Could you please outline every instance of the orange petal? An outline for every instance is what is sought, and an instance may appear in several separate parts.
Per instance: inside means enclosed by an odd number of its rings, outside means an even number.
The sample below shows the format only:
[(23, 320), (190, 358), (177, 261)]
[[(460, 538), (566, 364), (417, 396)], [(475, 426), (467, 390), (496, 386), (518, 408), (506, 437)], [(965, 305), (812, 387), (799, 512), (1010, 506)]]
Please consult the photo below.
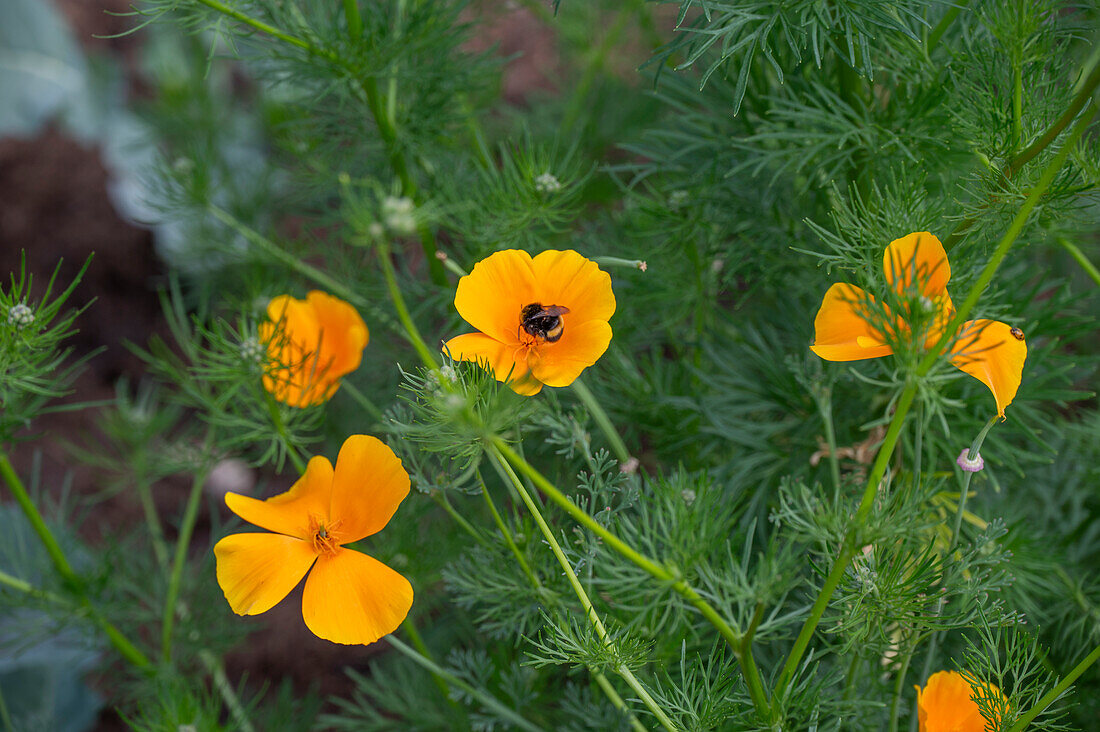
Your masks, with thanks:
[(890, 243), (884, 252), (883, 259), (884, 272), (887, 282), (895, 287), (898, 294), (905, 294), (906, 290), (915, 286), (924, 295), (930, 298), (934, 298), (945, 293), (947, 284), (950, 278), (950, 267), (945, 250), (938, 238), (928, 232), (915, 232)]
[[(986, 729), (987, 721), (982, 715), (979, 706), (973, 699), (974, 691), (969, 682), (961, 675), (952, 671), (940, 671), (930, 676), (924, 689), (917, 688), (918, 719), (920, 732), (982, 732)], [(990, 687), (992, 695), (1003, 697), (997, 687)]]
[(227, 506), (242, 519), (267, 530), (305, 540), (311, 540), (310, 517), (328, 524), (333, 483), (333, 469), (326, 457), (314, 456), (308, 463), (305, 472), (288, 491), (265, 500), (260, 500), (234, 493), (227, 493), (225, 499)]
[(508, 383), (518, 394), (531, 395), (538, 393), (543, 385), (530, 374), (527, 358), (527, 348), (518, 344), (505, 344), (481, 333), (472, 333), (458, 336), (448, 341), (445, 346), (455, 360), (487, 362), (497, 380)]
[(870, 324), (869, 319), (880, 317), (875, 299), (860, 288), (844, 283), (831, 285), (825, 296), (815, 319), (815, 340), (811, 350), (821, 358), (831, 361), (848, 361), (880, 357), (893, 353), (891, 347), (885, 344), (883, 335)]
[(990, 320), (974, 320), (964, 322), (952, 351), (951, 361), (956, 367), (986, 384), (995, 397), (999, 416), (1003, 419), (1005, 409), (1013, 400), (1021, 383), (1022, 371), (1027, 353), (1027, 348), (1022, 331), (1016, 330), (1020, 337), (1013, 335), (1011, 326), (1001, 322)]
[(460, 315), (476, 329), (502, 343), (519, 344), (518, 332), (521, 322), (520, 313), (524, 306), (536, 301), (535, 282), (530, 254), (519, 250), (505, 250), (494, 253), (476, 264), (470, 274), (460, 278), (456, 291), (455, 305)]
[(413, 589), (405, 578), (384, 564), (364, 554), (341, 548), (335, 555), (319, 557), (304, 587), (302, 611), (306, 625), (318, 637), (340, 644), (368, 644), (395, 630), (407, 615), (413, 600)]
[(253, 615), (265, 612), (280, 602), (307, 573), (317, 556), (308, 543), (291, 537), (268, 533), (232, 534), (220, 540), (214, 547), (217, 580), (233, 611), (240, 615)]
[(376, 533), (385, 526), (409, 492), (410, 480), (400, 461), (389, 447), (375, 437), (364, 435), (352, 435), (346, 439), (338, 455), (334, 473), (331, 506), (331, 516), (341, 544), (353, 542)]
[(605, 320), (590, 320), (576, 324), (565, 320), (566, 316), (562, 316), (565, 327), (559, 341), (552, 343), (539, 343), (529, 349), (527, 357), (533, 377), (550, 386), (561, 387), (570, 385), (585, 368), (594, 364), (605, 353), (612, 337), (612, 329)]
[(268, 306), (269, 322), (260, 325), (259, 334), (261, 341), (267, 344), (268, 355), (273, 364), (263, 378), (263, 386), (280, 401), (296, 407), (303, 407), (324, 402), (334, 394), (342, 377), (359, 367), (363, 350), (369, 339), (367, 327), (353, 307), (343, 301), (319, 291), (311, 291), (305, 301), (284, 295), (273, 298)]
[(563, 251), (547, 250), (534, 257), (532, 264), (536, 286), (535, 301), (543, 305), (557, 305), (569, 308), (569, 315), (562, 318), (567, 322), (583, 323), (589, 320), (599, 320), (608, 321), (615, 312), (616, 303), (609, 274), (601, 270), (597, 264), (572, 250)]

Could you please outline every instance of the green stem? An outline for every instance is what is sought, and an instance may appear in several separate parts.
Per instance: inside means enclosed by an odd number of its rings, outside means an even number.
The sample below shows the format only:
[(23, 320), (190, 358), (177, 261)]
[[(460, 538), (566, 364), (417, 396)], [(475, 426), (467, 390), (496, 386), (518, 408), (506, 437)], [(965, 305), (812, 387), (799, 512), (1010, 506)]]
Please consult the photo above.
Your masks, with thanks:
[[(491, 454), (500, 469), (507, 475), (534, 519), (569, 581), (585, 612), (586, 617), (604, 646), (613, 649), (614, 643), (556, 538), (530, 494), (512, 467), (499, 451), (491, 450)], [(645, 705), (657, 718), (666, 730), (676, 730), (672, 721), (656, 702), (628, 667), (621, 664), (613, 668), (641, 699)]]
[(750, 647), (742, 646), (743, 635), (735, 629), (691, 586), (683, 578), (634, 549), (595, 521), (588, 513), (582, 510), (505, 442), (501, 438), (493, 436), (490, 443), (490, 450), (499, 452), (522, 473), (526, 475), (541, 492), (583, 526), (599, 536), (605, 544), (661, 582), (668, 583), (670, 587), (701, 613), (705, 619), (715, 627), (732, 649), (741, 666), (750, 695), (758, 711), (762, 713), (768, 708), (767, 697), (760, 679)]
[(499, 512), (479, 471), (477, 471), (477, 476), (483, 497), (493, 519), (499, 530), (504, 541), (533, 586), (538, 590), (542, 590), (542, 584), (519, 549)]
[[(396, 275), (390, 255), (388, 242), (383, 239), (378, 242), (377, 251), (390, 296), (400, 321), (404, 327), (410, 341), (425, 366), (434, 372), (438, 372), (439, 366), (432, 352), (427, 346), (411, 316), (397, 282)], [(447, 380), (440, 378), (441, 383)]]
[(1023, 78), (1022, 80), (1023, 63), (1022, 58), (1015, 58), (1014, 63), (1013, 72), (1014, 76), (1013, 97), (1013, 121), (1012, 125), (1013, 145), (1013, 151), (1017, 150), (1022, 141), (1022, 116), (1023, 94)]
[(344, 13), (348, 26), (348, 36), (352, 42), (357, 42), (362, 39), (363, 31), (363, 24), (358, 4), (358, 0), (343, 0), (343, 5)]
[(352, 383), (346, 379), (341, 382), (341, 386), (345, 391), (363, 410), (369, 414), (371, 418), (378, 422), (382, 422), (384, 415), (381, 409), (376, 406), (365, 394)]
[(463, 517), (456, 511), (442, 492), (433, 490), (430, 494), (431, 498), (453, 518), (460, 527), (476, 541), (483, 546), (489, 547), (487, 540)]
[(835, 489), (840, 490), (841, 482), (839, 463), (839, 458), (837, 454), (837, 446), (831, 400), (831, 386), (826, 386), (820, 390), (820, 394), (814, 389), (814, 395), (817, 399), (817, 403), (822, 417), (832, 481)]
[(66, 599), (59, 595), (38, 588), (26, 581), (2, 571), (0, 571), (0, 584), (24, 593), (33, 597), (49, 601), (56, 604), (67, 604)]
[(325, 49), (319, 48), (305, 40), (286, 33), (275, 27), (240, 12), (217, 0), (197, 0), (197, 2), (253, 28), (306, 51), (317, 56), (325, 58), (335, 63), (341, 63), (340, 57)]
[(590, 671), (594, 679), (615, 707), (627, 717), (633, 729), (639, 732), (645, 732), (646, 728), (642, 725), (630, 710), (604, 674), (591, 668)]
[(592, 51), (587, 60), (581, 77), (574, 87), (563, 117), (561, 128), (566, 131), (572, 131), (585, 107), (585, 102), (598, 73), (603, 70), (608, 56), (625, 29), (626, 25), (640, 9), (645, 7), (645, 2), (635, 2), (620, 9), (598, 46)]
[(0, 451), (0, 476), (9, 487), (16, 501), (46, 550), (56, 570), (66, 585), (78, 594), (93, 620), (107, 636), (110, 642), (127, 661), (136, 667), (147, 670), (151, 665), (149, 659), (93, 607), (87, 595), (83, 581), (74, 571), (65, 556), (61, 548), (33, 502), (11, 464), (6, 454)]
[(159, 567), (163, 570), (167, 569), (169, 560), (166, 540), (160, 522), (160, 517), (152, 497), (151, 484), (142, 474), (137, 481), (135, 486), (149, 531), (156, 560)]
[[(166, 664), (171, 661), (172, 651), (172, 637), (183, 570), (185, 565), (192, 535), (197, 518), (201, 500), (203, 487), (210, 470), (205, 464), (194, 477), (178, 535), (170, 578), (162, 616), (161, 649), (162, 658)], [(205, 454), (210, 449), (210, 435), (207, 434)]]
[(1082, 268), (1089, 277), (1100, 287), (1100, 271), (1087, 258), (1077, 246), (1064, 237), (1058, 237), (1057, 241), (1074, 259)]
[(213, 653), (206, 649), (201, 649), (198, 654), (200, 659), (211, 675), (215, 686), (224, 700), (237, 729), (243, 732), (253, 732), (254, 728), (249, 719), (245, 710), (227, 677), (222, 663)]
[[(424, 658), (434, 661), (433, 657), (423, 640), (411, 617), (407, 616), (402, 625), (414, 647)], [(429, 672), (442, 696), (452, 708), (459, 710), (457, 702), (451, 696), (450, 689), (446, 679), (438, 673), (429, 668)]]
[(618, 266), (633, 269), (637, 269), (645, 273), (648, 269), (648, 265), (646, 261), (642, 260), (629, 260), (621, 258), (608, 256), (591, 257), (591, 260), (602, 266)]
[(925, 44), (926, 53), (929, 57), (933, 50), (940, 40), (946, 31), (965, 7), (969, 4), (969, 0), (956, 0), (955, 4), (951, 5), (944, 15), (930, 33)]
[(386, 641), (398, 651), (414, 662), (430, 672), (438, 675), (452, 685), (462, 689), (476, 699), (488, 709), (498, 716), (519, 728), (531, 732), (540, 732), (540, 728), (532, 724), (504, 705), (494, 697), (444, 669), (433, 661), (398, 639), (392, 635), (385, 636)]
[(1098, 646), (1075, 667), (1050, 691), (1046, 694), (1026, 713), (1019, 718), (1007, 732), (1021, 732), (1041, 713), (1051, 704), (1060, 697), (1062, 693), (1095, 662), (1100, 659), (1100, 646)]
[(575, 393), (585, 405), (591, 415), (607, 439), (620, 464), (625, 465), (631, 458), (630, 454), (623, 441), (600, 403), (579, 377), (571, 385)]
[[(304, 474), (306, 466), (301, 457), (297, 452), (297, 448), (292, 444), (281, 413), (279, 405), (272, 395), (268, 394), (267, 399), (268, 408), (272, 423), (287, 455), (291, 461), (299, 475)], [(283, 466), (281, 460), (276, 468), (281, 472)]]
[(900, 702), (907, 672), (915, 649), (915, 643), (909, 643), (906, 651), (895, 682), (891, 706), (889, 732), (897, 732), (899, 720)]

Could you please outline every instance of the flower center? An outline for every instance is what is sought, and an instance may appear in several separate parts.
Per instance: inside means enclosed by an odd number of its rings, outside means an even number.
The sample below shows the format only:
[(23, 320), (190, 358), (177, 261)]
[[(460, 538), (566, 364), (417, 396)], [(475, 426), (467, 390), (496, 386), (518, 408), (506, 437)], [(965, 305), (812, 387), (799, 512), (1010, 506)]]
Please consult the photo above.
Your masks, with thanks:
[(524, 332), (533, 338), (533, 342), (524, 344), (531, 345), (540, 341), (553, 343), (559, 340), (564, 332), (564, 323), (561, 316), (571, 312), (567, 307), (555, 305), (543, 305), (536, 302), (524, 306), (521, 310), (520, 317), (521, 323), (518, 334), (520, 341), (525, 343)]
[(309, 533), (312, 548), (317, 555), (334, 555), (340, 547), (341, 542), (338, 530), (340, 523), (339, 519), (326, 524), (323, 520), (316, 517), (311, 517)]

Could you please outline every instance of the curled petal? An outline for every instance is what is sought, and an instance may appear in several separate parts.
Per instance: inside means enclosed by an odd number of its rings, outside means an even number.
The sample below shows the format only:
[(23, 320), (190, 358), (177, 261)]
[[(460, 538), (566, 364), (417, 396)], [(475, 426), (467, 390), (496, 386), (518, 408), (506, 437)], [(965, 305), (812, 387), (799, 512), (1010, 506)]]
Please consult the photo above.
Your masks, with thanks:
[(860, 288), (844, 283), (838, 283), (829, 288), (815, 319), (815, 340), (811, 350), (821, 358), (831, 361), (848, 361), (880, 357), (893, 353), (879, 329), (873, 326), (873, 322), (884, 317), (885, 306), (878, 306), (874, 298)]
[(519, 344), (518, 330), (521, 322), (520, 314), (524, 306), (537, 301), (536, 287), (530, 255), (520, 250), (504, 250), (495, 253), (477, 263), (470, 274), (460, 278), (456, 291), (455, 305), (458, 312), (468, 323), (481, 332), (504, 344)]
[(413, 589), (404, 577), (384, 564), (362, 553), (340, 548), (335, 555), (319, 557), (304, 586), (302, 611), (306, 625), (318, 637), (340, 644), (368, 644), (395, 630), (407, 615), (413, 600)]
[(342, 544), (357, 541), (378, 532), (387, 524), (410, 489), (410, 480), (400, 461), (391, 449), (375, 437), (364, 435), (351, 435), (344, 443), (338, 455), (334, 473), (331, 506), (331, 518), (338, 523), (339, 539)]
[(1003, 419), (1005, 409), (1013, 400), (1021, 383), (1022, 371), (1027, 353), (1027, 347), (1022, 332), (1002, 322), (984, 319), (964, 322), (952, 350), (951, 361), (956, 367), (979, 380), (987, 386), (995, 397), (999, 416)]
[(928, 232), (915, 232), (892, 242), (887, 247), (883, 256), (884, 271), (887, 282), (895, 287), (896, 291), (901, 294), (912, 288), (931, 299), (944, 294), (951, 274), (948, 259), (942, 244), (937, 237)]
[(342, 377), (359, 367), (363, 350), (369, 339), (368, 329), (354, 308), (345, 302), (319, 291), (311, 291), (304, 301), (285, 295), (272, 298), (267, 310), (270, 321), (259, 325), (259, 337), (267, 346), (269, 359), (273, 364), (263, 378), (263, 386), (280, 401), (296, 407), (303, 407), (324, 402), (334, 394)]
[(225, 499), (227, 506), (242, 519), (262, 528), (281, 534), (309, 540), (310, 536), (310, 517), (327, 523), (330, 515), (333, 481), (333, 467), (326, 457), (314, 456), (309, 462), (304, 473), (287, 492), (262, 500), (234, 493), (227, 493)]
[(233, 611), (240, 615), (253, 615), (265, 612), (280, 602), (307, 573), (317, 556), (308, 543), (291, 537), (268, 533), (232, 534), (220, 540), (214, 547), (217, 580)]
[(569, 386), (588, 366), (592, 365), (605, 353), (612, 337), (612, 329), (605, 320), (590, 320), (576, 324), (566, 321), (561, 339), (554, 343), (541, 343), (529, 349), (527, 359), (532, 375), (544, 384), (557, 387)]
[(536, 286), (536, 301), (543, 305), (557, 305), (569, 308), (570, 313), (562, 318), (567, 322), (583, 323), (589, 320), (599, 320), (608, 321), (615, 312), (616, 303), (609, 274), (601, 270), (597, 264), (572, 250), (546, 250), (535, 256), (532, 263)]
[(487, 362), (497, 380), (508, 383), (515, 392), (525, 395), (533, 395), (541, 390), (542, 384), (531, 375), (527, 357), (527, 347), (514, 343), (505, 344), (483, 333), (472, 333), (458, 336), (448, 341), (446, 346), (452, 357), (457, 360)]

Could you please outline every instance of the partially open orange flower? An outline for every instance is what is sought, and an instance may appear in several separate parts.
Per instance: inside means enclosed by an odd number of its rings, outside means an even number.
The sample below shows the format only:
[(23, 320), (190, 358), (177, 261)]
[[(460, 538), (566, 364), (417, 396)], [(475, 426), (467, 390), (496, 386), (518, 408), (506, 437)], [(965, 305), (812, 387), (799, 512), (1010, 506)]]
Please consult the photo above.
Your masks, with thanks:
[(302, 610), (305, 623), (316, 636), (340, 644), (369, 644), (396, 629), (405, 618), (413, 602), (413, 588), (405, 578), (381, 562), (343, 546), (377, 533), (386, 525), (408, 493), (411, 482), (400, 461), (384, 443), (371, 436), (353, 435), (343, 443), (334, 469), (325, 457), (313, 457), (299, 480), (287, 492), (263, 501), (232, 493), (226, 494), (226, 505), (244, 520), (275, 533), (233, 534), (222, 539), (214, 546), (217, 580), (234, 612), (241, 615), (262, 614), (280, 602), (308, 574), (303, 591)]
[[(946, 286), (950, 278), (950, 265), (941, 242), (929, 232), (916, 232), (894, 241), (885, 250), (883, 260), (885, 278), (905, 304), (905, 313), (899, 315), (860, 288), (844, 283), (834, 284), (827, 292), (815, 320), (815, 341), (810, 350), (824, 359), (832, 361), (850, 361), (890, 355), (899, 339), (911, 334), (911, 323), (919, 316), (913, 310), (921, 307), (928, 323), (922, 333), (924, 349), (932, 348), (938, 343), (955, 312)], [(951, 364), (986, 384), (995, 398), (999, 416), (1004, 418), (1004, 409), (1013, 401), (1020, 383), (1027, 350), (1023, 331), (998, 321), (981, 319), (966, 321), (961, 325), (951, 349)]]
[(261, 324), (258, 329), (260, 341), (265, 344), (271, 365), (263, 377), (263, 387), (278, 400), (294, 407), (304, 407), (328, 401), (339, 387), (341, 378), (358, 368), (370, 335), (366, 325), (352, 305), (316, 289), (308, 293), (306, 300), (298, 300), (286, 294), (272, 298), (267, 308), (268, 321)]
[(984, 717), (975, 699), (980, 693), (983, 698), (1004, 702), (1005, 698), (998, 688), (990, 684), (983, 689), (976, 689), (961, 675), (953, 671), (940, 671), (930, 676), (923, 690), (916, 685), (919, 728), (920, 732), (982, 732), (996, 727), (995, 722)]
[(454, 304), (461, 316), (481, 332), (457, 336), (445, 344), (453, 357), (459, 360), (487, 361), (498, 381), (506, 381), (519, 394), (534, 395), (545, 385), (558, 387), (570, 385), (586, 367), (593, 365), (605, 352), (613, 334), (608, 322), (617, 307), (608, 274), (575, 251), (546, 250), (533, 258), (521, 249), (498, 251), (475, 265), (472, 272), (459, 280)]

